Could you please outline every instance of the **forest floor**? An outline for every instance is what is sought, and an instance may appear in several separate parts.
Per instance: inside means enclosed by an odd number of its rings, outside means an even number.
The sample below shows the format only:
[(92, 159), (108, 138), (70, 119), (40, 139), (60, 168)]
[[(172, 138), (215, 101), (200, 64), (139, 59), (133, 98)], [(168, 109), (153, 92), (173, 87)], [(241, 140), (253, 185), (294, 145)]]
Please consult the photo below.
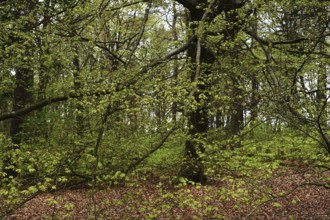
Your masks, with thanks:
[(171, 185), (165, 180), (152, 176), (142, 180), (130, 181), (121, 186), (117, 186), (105, 189), (98, 189), (94, 191), (85, 187), (67, 189), (54, 193), (41, 193), (3, 219), (9, 220), (64, 219), (166, 219), (297, 219), (330, 220), (330, 189), (320, 183), (320, 174), (329, 178), (330, 172), (316, 173), (313, 167), (297, 165), (274, 170), (271, 177), (263, 178), (256, 173), (256, 176), (238, 176), (220, 180), (210, 180), (208, 184), (202, 186), (189, 184), (178, 188)]

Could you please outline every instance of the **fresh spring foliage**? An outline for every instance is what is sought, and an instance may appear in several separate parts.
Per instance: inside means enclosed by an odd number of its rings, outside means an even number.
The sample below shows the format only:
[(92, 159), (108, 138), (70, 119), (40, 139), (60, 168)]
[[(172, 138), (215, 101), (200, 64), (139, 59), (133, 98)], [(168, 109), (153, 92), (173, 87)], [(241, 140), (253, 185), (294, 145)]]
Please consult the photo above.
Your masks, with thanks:
[[(230, 190), (223, 188), (217, 189), (217, 196), (223, 200), (235, 198), (246, 205), (253, 200), (239, 186), (257, 184), (272, 176), (273, 172), (295, 161), (317, 167), (320, 172), (329, 170), (330, 137), (329, 102), (330, 97), (329, 58), (330, 54), (329, 1), (285, 0), (276, 1), (198, 0), (142, 0), (90, 1), (25, 0), (21, 1), (1, 1), (0, 7), (0, 217), (31, 197), (42, 192), (59, 190), (73, 185), (84, 184), (91, 189), (92, 196), (98, 187), (128, 184), (139, 178), (148, 179), (149, 175), (156, 176), (179, 187), (176, 192), (159, 191), (160, 197), (153, 201), (154, 207), (146, 204), (138, 209), (150, 213), (150, 219), (156, 219), (163, 212), (176, 206), (184, 206), (195, 211), (206, 205), (193, 197), (185, 186), (191, 184), (199, 187), (208, 181), (223, 181), (232, 186)], [(217, 207), (207, 206), (195, 217), (212, 216)], [(64, 206), (65, 217), (69, 217), (74, 205), (69, 203)], [(257, 206), (270, 198), (262, 196), (253, 201)], [(235, 177), (243, 177), (240, 182)]]

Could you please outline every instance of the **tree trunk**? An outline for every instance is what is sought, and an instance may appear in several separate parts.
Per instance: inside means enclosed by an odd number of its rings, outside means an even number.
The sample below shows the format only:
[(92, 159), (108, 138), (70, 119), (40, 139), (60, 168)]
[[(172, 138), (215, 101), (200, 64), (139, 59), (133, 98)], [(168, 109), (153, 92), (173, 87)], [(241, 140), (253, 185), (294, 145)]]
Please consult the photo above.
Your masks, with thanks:
[(229, 135), (231, 136), (238, 135), (241, 130), (243, 126), (244, 114), (243, 115), (244, 110), (243, 105), (243, 97), (242, 99), (243, 92), (241, 88), (239, 88), (239, 81), (237, 76), (236, 75), (233, 79), (233, 85), (231, 98), (232, 102), (231, 121), (230, 119), (229, 130)]
[[(31, 90), (33, 86), (33, 71), (31, 70), (29, 61), (33, 55), (32, 54), (32, 49), (33, 45), (31, 43), (23, 49), (26, 49), (22, 55), (24, 59), (18, 64), (19, 66), (14, 67), (15, 75), (15, 87), (13, 93), (12, 107), (12, 111), (16, 111), (23, 108), (32, 101), (32, 95)], [(9, 176), (16, 177), (18, 174), (16, 170), (16, 161), (12, 157), (10, 153), (14, 150), (19, 149), (23, 138), (24, 134), (22, 126), (25, 121), (25, 117), (15, 117), (10, 120), (9, 134), (12, 140), (12, 145), (7, 148), (9, 153), (5, 158), (3, 166), (4, 166), (4, 171), (8, 177)], [(19, 19), (20, 16), (28, 16), (36, 7), (36, 2), (33, 0), (28, 0), (26, 10), (22, 13), (15, 8), (13, 13), (16, 13), (16, 19)], [(12, 38), (13, 43), (21, 44), (25, 43), (25, 39), (18, 38), (14, 36)], [(23, 32), (28, 32), (33, 21), (28, 21), (24, 28)]]
[[(206, 150), (203, 143), (206, 137), (206, 133), (208, 129), (208, 124), (207, 103), (209, 99), (209, 95), (207, 91), (208, 86), (207, 77), (211, 72), (205, 65), (208, 64), (212, 65), (215, 59), (213, 55), (205, 45), (204, 42), (197, 42), (202, 39), (195, 39), (188, 50), (188, 58), (190, 61), (191, 68), (190, 77), (191, 82), (198, 84), (193, 95), (196, 105), (196, 109), (188, 113), (189, 138), (185, 144), (185, 148), (186, 160), (182, 169), (182, 176), (187, 178), (189, 180), (196, 182), (205, 182), (206, 179), (203, 162), (201, 156)], [(192, 33), (195, 34), (198, 24), (201, 20), (204, 12), (204, 8), (199, 9), (195, 8), (188, 8), (190, 12), (190, 18)], [(199, 1), (205, 5), (207, 1)], [(202, 101), (200, 98), (204, 97)], [(198, 43), (200, 48), (197, 47)]]
[[(189, 138), (186, 142), (185, 146), (186, 160), (182, 169), (182, 176), (196, 182), (205, 182), (206, 180), (202, 155), (205, 151), (205, 147), (204, 145), (208, 128), (208, 104), (210, 95), (208, 91), (209, 87), (209, 75), (212, 74), (211, 67), (216, 59), (211, 50), (207, 46), (202, 36), (195, 40), (188, 49), (188, 60), (190, 60), (191, 72), (191, 82), (196, 84), (195, 92), (193, 90), (193, 96), (196, 104), (195, 108), (187, 114), (189, 131), (188, 129)], [(194, 0), (176, 0), (190, 11), (190, 27), (192, 31), (192, 34), (196, 34), (196, 30), (201, 22), (206, 23), (211, 21), (222, 12), (227, 12), (243, 6), (243, 2), (231, 0), (222, 1)], [(231, 29), (229, 34), (225, 33), (225, 40), (231, 38), (230, 34), (236, 33), (236, 28), (233, 32)], [(198, 30), (202, 32), (205, 30)]]
[[(243, 91), (240, 86), (241, 80), (241, 73), (234, 70), (233, 72), (230, 73), (230, 77), (232, 82), (231, 95), (231, 102), (232, 102), (230, 110), (231, 110), (231, 115), (229, 125), (229, 137), (235, 137), (231, 145), (232, 148), (236, 148), (241, 146), (241, 137), (238, 136), (243, 127), (244, 118), (243, 95)], [(239, 21), (239, 17), (238, 12), (234, 11), (226, 14), (226, 20), (228, 24), (227, 32), (227, 36), (225, 36), (225, 40), (230, 41), (234, 41), (237, 34), (240, 28)], [(230, 53), (231, 63), (233, 69), (239, 65), (239, 52), (240, 54), (239, 48), (236, 43), (231, 49)]]
[[(174, 41), (178, 41), (178, 37), (177, 28), (176, 29), (178, 15), (177, 11), (176, 4), (177, 3), (173, 2), (173, 12), (172, 31), (172, 36)], [(178, 63), (178, 55), (176, 55), (175, 57), (174, 55), (173, 68), (173, 82), (175, 88), (177, 85), (177, 81), (179, 72)], [(177, 121), (178, 103), (176, 100), (174, 100), (171, 107), (172, 119), (173, 123)], [(175, 97), (176, 96), (176, 92), (172, 95)]]

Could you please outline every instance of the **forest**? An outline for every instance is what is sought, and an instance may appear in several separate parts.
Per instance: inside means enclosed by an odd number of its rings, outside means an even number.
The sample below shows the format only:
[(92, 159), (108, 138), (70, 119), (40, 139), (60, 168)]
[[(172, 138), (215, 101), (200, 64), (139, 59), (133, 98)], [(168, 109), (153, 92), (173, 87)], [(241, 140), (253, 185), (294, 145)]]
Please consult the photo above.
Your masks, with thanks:
[(330, 0), (117, 0), (1, 0), (0, 5), (0, 219), (241, 219), (330, 219)]

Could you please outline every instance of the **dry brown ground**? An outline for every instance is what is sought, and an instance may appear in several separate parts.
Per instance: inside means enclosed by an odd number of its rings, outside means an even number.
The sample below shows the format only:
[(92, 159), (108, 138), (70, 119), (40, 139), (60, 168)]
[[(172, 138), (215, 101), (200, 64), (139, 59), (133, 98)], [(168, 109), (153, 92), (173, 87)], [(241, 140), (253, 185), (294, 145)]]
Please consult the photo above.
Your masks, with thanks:
[[(55, 193), (43, 193), (27, 202), (20, 208), (3, 219), (10, 220), (65, 219), (180, 219), (295, 219), (330, 220), (330, 190), (319, 185), (319, 176), (308, 168), (298, 167), (294, 168), (277, 170), (271, 178), (266, 178), (260, 181), (247, 177), (238, 177), (224, 181), (211, 181), (207, 186), (196, 186), (190, 185), (176, 189), (163, 182), (162, 186), (154, 180), (147, 180), (101, 190), (94, 192), (85, 188), (79, 189), (69, 189)], [(329, 172), (322, 174), (329, 176)]]

